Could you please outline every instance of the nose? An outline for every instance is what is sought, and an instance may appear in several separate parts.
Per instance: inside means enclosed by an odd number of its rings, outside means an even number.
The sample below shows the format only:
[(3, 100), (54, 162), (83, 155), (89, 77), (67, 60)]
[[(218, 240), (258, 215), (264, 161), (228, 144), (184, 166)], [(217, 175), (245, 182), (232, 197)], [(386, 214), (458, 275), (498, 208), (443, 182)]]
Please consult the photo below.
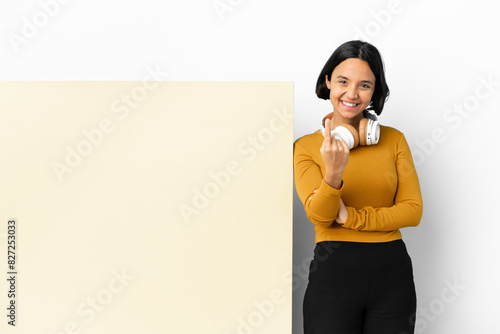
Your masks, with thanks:
[(346, 94), (345, 92), (347, 98), (353, 100), (357, 98), (358, 98), (358, 91), (356, 86), (354, 85), (349, 85), (347, 89)]

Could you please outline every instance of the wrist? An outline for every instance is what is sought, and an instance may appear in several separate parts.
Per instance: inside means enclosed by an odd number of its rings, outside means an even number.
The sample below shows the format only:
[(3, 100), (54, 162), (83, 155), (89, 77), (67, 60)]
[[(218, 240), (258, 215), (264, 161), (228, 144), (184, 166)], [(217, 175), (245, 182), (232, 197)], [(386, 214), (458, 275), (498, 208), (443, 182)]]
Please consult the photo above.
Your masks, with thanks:
[(330, 173), (326, 172), (325, 175), (324, 180), (327, 184), (336, 189), (340, 189), (342, 185), (342, 173)]
[(339, 211), (336, 219), (337, 223), (341, 224), (341, 225), (345, 224), (346, 221), (348, 216), (348, 211), (345, 205), (342, 200), (340, 200), (339, 207)]

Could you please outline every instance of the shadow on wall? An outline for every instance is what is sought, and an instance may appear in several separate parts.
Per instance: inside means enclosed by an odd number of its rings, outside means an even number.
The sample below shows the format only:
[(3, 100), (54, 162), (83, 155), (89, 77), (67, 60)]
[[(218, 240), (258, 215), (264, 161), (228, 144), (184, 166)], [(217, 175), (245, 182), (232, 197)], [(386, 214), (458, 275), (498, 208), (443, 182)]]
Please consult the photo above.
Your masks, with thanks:
[(308, 282), (309, 266), (313, 257), (315, 244), (314, 239), (314, 225), (308, 219), (305, 213), (304, 207), (297, 194), (294, 186), (293, 209), (293, 267), (292, 322), (292, 334), (303, 334), (302, 305), (305, 291)]

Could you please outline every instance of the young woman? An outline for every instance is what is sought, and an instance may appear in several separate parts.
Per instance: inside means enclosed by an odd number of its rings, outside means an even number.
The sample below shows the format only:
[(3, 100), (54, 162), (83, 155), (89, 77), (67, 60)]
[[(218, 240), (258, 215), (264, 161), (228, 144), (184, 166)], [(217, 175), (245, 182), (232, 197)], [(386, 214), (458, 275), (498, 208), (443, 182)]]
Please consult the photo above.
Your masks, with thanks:
[(389, 93), (385, 78), (382, 59), (377, 49), (371, 44), (360, 41), (350, 41), (340, 46), (329, 58), (319, 76), (316, 88), (317, 97), (331, 100), (334, 111), (323, 119), (324, 129), (299, 138), (294, 145), (294, 173), (296, 189), (309, 219), (315, 226), (315, 243), (314, 258), (310, 266), (309, 281), (304, 298), (303, 310), (305, 334), (372, 334), (401, 334), (414, 333), (416, 297), (411, 260), (402, 239), (400, 228), (419, 225), (422, 214), (422, 202), (420, 189), (410, 150), (403, 134), (394, 128), (379, 125), (372, 120), (381, 113)]

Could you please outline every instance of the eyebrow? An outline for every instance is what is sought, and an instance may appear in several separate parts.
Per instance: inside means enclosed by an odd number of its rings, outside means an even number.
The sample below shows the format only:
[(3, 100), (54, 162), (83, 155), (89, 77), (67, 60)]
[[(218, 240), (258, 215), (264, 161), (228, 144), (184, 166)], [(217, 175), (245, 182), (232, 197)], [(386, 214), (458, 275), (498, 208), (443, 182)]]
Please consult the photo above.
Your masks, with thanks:
[[(345, 80), (349, 80), (347, 77), (340, 75), (336, 77), (338, 78), (345, 79)], [(372, 84), (373, 86), (373, 82), (372, 82), (368, 80), (364, 80), (360, 82)]]

